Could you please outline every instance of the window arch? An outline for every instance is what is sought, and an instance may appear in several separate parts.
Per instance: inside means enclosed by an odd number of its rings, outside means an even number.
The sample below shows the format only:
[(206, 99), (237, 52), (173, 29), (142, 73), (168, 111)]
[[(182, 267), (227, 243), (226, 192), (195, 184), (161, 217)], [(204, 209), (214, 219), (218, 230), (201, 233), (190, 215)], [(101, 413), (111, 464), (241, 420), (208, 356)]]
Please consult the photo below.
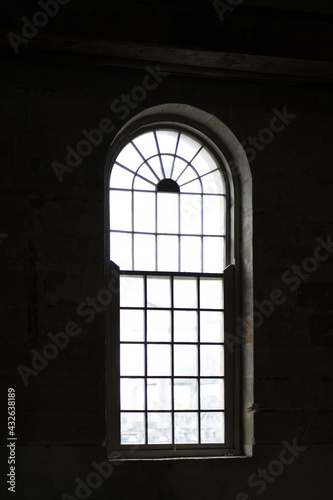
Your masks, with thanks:
[(218, 456), (228, 453), (240, 454), (238, 423), (239, 394), (236, 350), (226, 348), (225, 335), (234, 335), (236, 305), (235, 294), (238, 269), (235, 218), (235, 188), (223, 145), (206, 133), (208, 129), (178, 116), (154, 116), (131, 123), (118, 135), (110, 152), (111, 175), (108, 180), (109, 188), (110, 270), (119, 282), (119, 294), (112, 303), (107, 334), (110, 347), (110, 368), (108, 374), (110, 384), (109, 409), (109, 448), (120, 450), (123, 456), (147, 457)]

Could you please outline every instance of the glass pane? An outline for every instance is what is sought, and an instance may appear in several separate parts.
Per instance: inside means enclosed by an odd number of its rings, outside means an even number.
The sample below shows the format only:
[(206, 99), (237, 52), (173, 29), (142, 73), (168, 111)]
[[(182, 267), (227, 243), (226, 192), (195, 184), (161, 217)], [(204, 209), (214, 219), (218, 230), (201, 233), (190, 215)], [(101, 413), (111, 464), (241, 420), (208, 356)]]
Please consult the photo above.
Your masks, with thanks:
[(194, 167), (195, 167), (199, 174), (201, 176), (218, 168), (218, 165), (215, 159), (211, 153), (206, 149), (202, 149), (198, 155), (195, 158), (192, 163)]
[(195, 412), (175, 412), (175, 443), (178, 444), (194, 443), (198, 443), (198, 414)]
[(224, 414), (221, 412), (201, 412), (201, 443), (224, 443)]
[(198, 351), (196, 345), (180, 345), (176, 344), (174, 347), (174, 376), (196, 376), (198, 373)]
[(204, 265), (204, 273), (222, 273), (225, 268), (225, 238), (221, 237), (204, 237), (203, 241)]
[(176, 158), (174, 164), (174, 168), (172, 176), (173, 181), (174, 179), (176, 182), (186, 168), (188, 164), (189, 163), (183, 160), (184, 159)]
[(224, 376), (224, 351), (223, 346), (219, 345), (200, 345), (200, 376)]
[(120, 402), (121, 410), (145, 410), (145, 384), (144, 379), (133, 379), (121, 378), (120, 395)]
[(131, 209), (132, 205), (130, 192), (122, 191), (110, 190), (110, 229), (116, 230), (131, 231), (132, 227), (132, 214)]
[(171, 178), (172, 169), (174, 161), (174, 156), (170, 155), (162, 155), (161, 158), (165, 175), (165, 178)]
[(225, 199), (223, 196), (205, 195), (203, 197), (203, 222), (204, 234), (215, 235), (221, 235), (225, 234)]
[(132, 270), (132, 241), (131, 234), (127, 233), (110, 232), (110, 256), (111, 260), (117, 264), (121, 269), (126, 270)]
[(152, 183), (147, 181), (138, 176), (136, 176), (134, 182), (134, 186), (133, 184), (134, 190), (136, 190), (155, 191), (156, 187), (155, 181), (154, 183)]
[(151, 165), (152, 161), (149, 161), (149, 167), (147, 163), (145, 163), (139, 168), (138, 173), (141, 176), (148, 181), (153, 182), (155, 186), (155, 188), (157, 183), (158, 183), (161, 176), (161, 175), (158, 170)]
[(134, 192), (134, 230), (141, 232), (155, 232), (155, 193), (148, 193)]
[(178, 236), (157, 236), (158, 244), (158, 271), (164, 271), (177, 272), (179, 269), (179, 258), (178, 254), (179, 250), (179, 240)]
[(164, 379), (152, 378), (154, 379), (147, 378), (147, 402), (148, 410), (171, 410), (171, 379)]
[(149, 159), (148, 163), (151, 168), (155, 173), (158, 177), (160, 179), (162, 179), (164, 176), (162, 171), (161, 164), (160, 156), (157, 155)]
[(201, 185), (199, 180), (197, 179), (195, 180), (190, 182), (182, 185), (181, 187), (180, 185), (180, 192), (183, 193), (199, 193), (199, 195), (202, 191)]
[(169, 130), (160, 130), (156, 132), (156, 133), (160, 151), (161, 154), (166, 153), (170, 153), (174, 154), (176, 150), (176, 148), (178, 137), (178, 132), (173, 131)]
[(167, 308), (171, 307), (171, 285), (170, 278), (166, 277), (152, 278), (154, 277), (148, 277), (147, 282), (147, 307), (161, 307)]
[(121, 412), (121, 444), (145, 444), (145, 413), (129, 413)]
[(142, 158), (131, 143), (127, 145), (126, 145), (124, 149), (122, 149), (122, 150), (116, 159), (116, 161), (120, 164), (125, 166), (134, 172), (138, 169), (138, 167), (142, 164), (143, 160)]
[(144, 307), (144, 280), (143, 276), (131, 276), (122, 275), (120, 278), (120, 307)]
[(155, 138), (153, 132), (147, 132), (133, 139), (133, 142), (140, 151), (141, 153), (146, 159), (153, 155), (157, 154), (158, 152), (157, 150)]
[(125, 309), (127, 310), (120, 309), (120, 341), (133, 341), (137, 342), (144, 341), (144, 312), (141, 310), (137, 310)]
[(201, 196), (197, 195), (183, 194), (181, 197), (181, 204), (180, 208), (181, 220), (181, 234), (202, 234), (201, 223), (201, 209), (202, 205), (201, 200)]
[(155, 236), (151, 235), (134, 234), (134, 269), (140, 271), (140, 270), (151, 271), (155, 271), (155, 261), (156, 257), (155, 250)]
[(188, 161), (188, 162), (192, 160), (201, 147), (201, 144), (196, 140), (195, 140), (186, 134), (182, 133), (180, 137), (180, 139), (177, 151), (177, 155), (183, 158)]
[(202, 410), (207, 410), (224, 409), (224, 379), (201, 379), (200, 384), (200, 406)]
[(132, 185), (134, 177), (133, 173), (115, 164), (112, 169), (110, 180), (110, 188), (115, 188), (132, 189)]
[(176, 193), (167, 193), (161, 192), (157, 193), (158, 215), (158, 220), (157, 225), (158, 233), (179, 233), (179, 195)]
[(188, 165), (184, 172), (180, 175), (179, 180), (179, 185), (182, 185), (186, 183), (194, 180), (198, 178), (197, 172), (193, 169), (191, 165)]
[(221, 194), (225, 194), (226, 190), (225, 189), (225, 185), (224, 180), (220, 171), (221, 170), (216, 171), (202, 177), (201, 180), (202, 180), (204, 193)]
[(178, 278), (174, 278), (174, 308), (197, 308), (197, 278), (183, 278), (185, 279)]
[(174, 406), (175, 410), (194, 410), (198, 409), (198, 383), (196, 379), (180, 379), (176, 378), (178, 379), (174, 379)]
[(174, 342), (196, 342), (198, 339), (198, 320), (196, 311), (174, 311)]
[(183, 236), (181, 238), (181, 272), (202, 272), (201, 245), (201, 237)]
[(120, 344), (120, 370), (121, 376), (143, 376), (145, 371), (145, 367), (144, 360), (145, 362), (144, 349), (144, 344)]
[(171, 413), (148, 413), (148, 444), (171, 444), (172, 440), (172, 434)]
[(171, 342), (171, 311), (157, 310), (147, 310), (147, 340), (151, 342)]
[(205, 312), (200, 312), (200, 342), (223, 342), (224, 337), (223, 318), (223, 312)]
[(171, 376), (171, 349), (170, 345), (149, 344), (147, 347), (148, 369), (147, 367), (148, 376)]
[(206, 279), (202, 278), (200, 281), (200, 307), (203, 309), (223, 309), (223, 284), (222, 279), (214, 278), (210, 279)]

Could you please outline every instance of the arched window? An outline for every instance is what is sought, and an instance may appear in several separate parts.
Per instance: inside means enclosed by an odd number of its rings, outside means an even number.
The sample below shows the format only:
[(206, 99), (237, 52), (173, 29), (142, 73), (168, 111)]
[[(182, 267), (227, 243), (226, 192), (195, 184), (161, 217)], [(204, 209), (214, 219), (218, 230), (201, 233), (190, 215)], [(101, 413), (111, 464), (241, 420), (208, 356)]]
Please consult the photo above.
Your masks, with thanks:
[(227, 159), (214, 141), (201, 130), (181, 121), (154, 119), (122, 135), (112, 153), (109, 189), (110, 271), (119, 283), (119, 293), (112, 302), (108, 333), (110, 345), (109, 447), (127, 457), (170, 457), (217, 456), (232, 452), (239, 453), (237, 442), (237, 401), (239, 392), (235, 351), (226, 347), (226, 335), (233, 336), (235, 323), (235, 233), (234, 188)]

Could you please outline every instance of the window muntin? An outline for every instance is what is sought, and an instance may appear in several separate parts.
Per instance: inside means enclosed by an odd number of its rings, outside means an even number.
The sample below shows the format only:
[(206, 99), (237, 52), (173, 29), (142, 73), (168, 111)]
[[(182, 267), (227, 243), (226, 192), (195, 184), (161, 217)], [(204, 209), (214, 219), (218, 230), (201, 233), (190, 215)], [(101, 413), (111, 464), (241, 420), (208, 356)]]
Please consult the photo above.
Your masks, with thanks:
[(110, 258), (120, 266), (120, 399), (119, 403), (120, 423), (119, 446), (134, 445), (143, 449), (155, 447), (163, 448), (212, 447), (230, 444), (232, 439), (225, 440), (226, 411), (232, 412), (233, 408), (226, 408), (226, 400), (232, 403), (232, 397), (226, 397), (225, 372), (226, 359), (224, 348), (223, 272), (228, 262), (229, 229), (228, 210), (228, 187), (219, 161), (203, 140), (183, 130), (168, 128), (157, 128), (135, 135), (116, 156), (110, 179)]

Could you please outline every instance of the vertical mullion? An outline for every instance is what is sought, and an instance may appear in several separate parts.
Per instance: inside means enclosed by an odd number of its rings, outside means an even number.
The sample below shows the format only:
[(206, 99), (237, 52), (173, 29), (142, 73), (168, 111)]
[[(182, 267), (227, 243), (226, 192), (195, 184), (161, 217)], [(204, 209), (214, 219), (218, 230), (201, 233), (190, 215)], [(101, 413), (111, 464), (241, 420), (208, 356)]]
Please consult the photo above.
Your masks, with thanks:
[(178, 272), (181, 272), (181, 196), (179, 192), (178, 197)]
[(175, 435), (174, 428), (174, 278), (175, 277), (171, 276), (171, 312), (171, 367), (172, 368), (171, 375), (171, 388), (172, 394), (171, 401), (172, 409), (171, 407), (172, 425), (172, 444), (173, 446), (175, 441), (174, 438), (174, 433)]
[(197, 288), (198, 298), (198, 336), (197, 342), (198, 350), (198, 432), (199, 444), (201, 444), (201, 399), (200, 380), (201, 382), (200, 373), (200, 365), (201, 361), (200, 356), (200, 348), (201, 334), (200, 327), (201, 329), (200, 318), (200, 279), (199, 277), (197, 278), (198, 282)]
[(134, 255), (134, 191), (132, 188), (132, 204), (131, 208), (132, 224), (132, 232), (131, 236), (132, 244), (132, 270), (135, 270)]
[(155, 271), (159, 270), (158, 269), (158, 221), (157, 223), (158, 215), (158, 194), (156, 190), (155, 193)]
[(147, 371), (147, 367), (148, 363), (147, 358), (148, 351), (147, 350), (147, 275), (145, 275), (144, 278), (144, 334), (145, 356), (145, 413), (145, 441), (147, 445), (148, 443), (148, 417), (147, 396), (148, 384)]

